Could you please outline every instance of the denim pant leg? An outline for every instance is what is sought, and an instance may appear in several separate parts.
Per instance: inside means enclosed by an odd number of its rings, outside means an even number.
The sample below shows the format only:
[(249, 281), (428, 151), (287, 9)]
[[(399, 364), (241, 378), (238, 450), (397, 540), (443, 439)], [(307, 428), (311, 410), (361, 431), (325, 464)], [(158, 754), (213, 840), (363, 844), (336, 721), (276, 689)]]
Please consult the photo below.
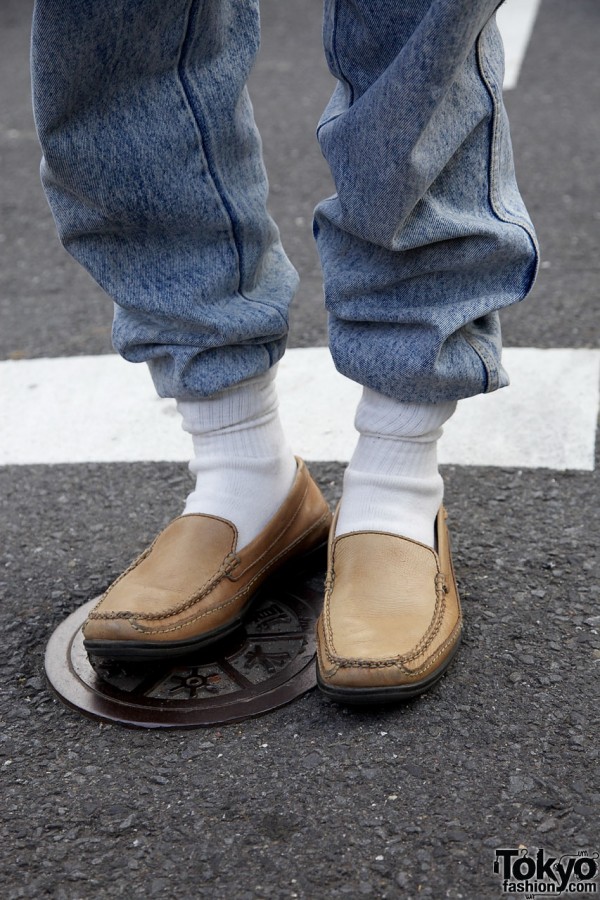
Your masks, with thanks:
[(509, 382), (500, 362), (501, 342), (497, 310), (525, 297), (535, 278), (538, 256), (534, 232), (515, 181), (509, 131), (502, 100), (503, 50), (494, 15), (498, 0), (325, 0), (324, 40), (328, 66), (339, 82), (318, 126), (318, 138), (333, 175), (337, 193), (316, 207), (314, 228), (324, 272), (332, 354), (338, 369), (350, 378), (399, 400), (428, 402), (456, 399), (502, 387)]
[(267, 183), (259, 138), (245, 84), (259, 44), (258, 0), (118, 0), (66, 2), (59, 0), (36, 0), (32, 44), (32, 66), (35, 116), (43, 151), (42, 180), (64, 245), (116, 302), (113, 336), (115, 348), (130, 361), (148, 361), (159, 393), (184, 399), (207, 395), (267, 370), (283, 355), (287, 332), (287, 308), (297, 285), (297, 275), (282, 250), (277, 229), (266, 210)]

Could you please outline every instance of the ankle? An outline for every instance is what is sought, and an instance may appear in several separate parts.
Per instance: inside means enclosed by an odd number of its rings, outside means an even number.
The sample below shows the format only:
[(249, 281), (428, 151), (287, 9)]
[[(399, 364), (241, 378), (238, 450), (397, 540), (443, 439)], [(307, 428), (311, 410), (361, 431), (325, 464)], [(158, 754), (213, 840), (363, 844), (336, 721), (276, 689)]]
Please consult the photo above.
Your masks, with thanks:
[(187, 499), (184, 514), (207, 514), (226, 519), (236, 526), (239, 538), (237, 546), (240, 550), (259, 533), (276, 512), (290, 490), (296, 475), (296, 460), (287, 442), (279, 419), (278, 404), (273, 371), (205, 399), (178, 402), (178, 408), (182, 416), (182, 427), (192, 435), (194, 453), (189, 469), (196, 477), (196, 487)]
[(456, 403), (426, 404), (399, 403), (365, 388), (357, 413), (355, 423), (360, 435), (356, 449), (345, 474), (342, 500), (336, 528), (336, 536), (354, 531), (382, 531), (408, 538), (434, 547), (434, 522), (443, 498), (443, 482), (438, 470), (437, 455), (437, 441), (442, 432), (442, 425), (454, 411)]

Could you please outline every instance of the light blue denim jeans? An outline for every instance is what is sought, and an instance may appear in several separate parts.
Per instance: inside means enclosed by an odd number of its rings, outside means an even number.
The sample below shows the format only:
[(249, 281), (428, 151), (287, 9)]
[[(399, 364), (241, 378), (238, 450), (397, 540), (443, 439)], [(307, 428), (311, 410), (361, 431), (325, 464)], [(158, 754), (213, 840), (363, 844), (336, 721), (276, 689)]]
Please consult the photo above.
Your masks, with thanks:
[[(72, 0), (37, 0), (34, 15), (32, 62), (35, 118), (43, 151), (42, 178), (62, 242), (115, 301), (113, 345), (128, 361), (148, 361), (159, 395), (185, 399), (206, 396), (265, 371), (282, 357), (286, 342), (289, 304), (297, 287), (297, 275), (282, 249), (277, 228), (266, 209), (267, 181), (246, 82), (259, 45), (259, 0)], [(319, 143), (330, 166), (337, 192), (316, 207), (314, 230), (322, 262), (332, 355), (340, 371), (362, 384), (400, 400), (433, 402), (491, 391), (508, 383), (502, 366), (498, 310), (525, 297), (534, 281), (538, 257), (534, 232), (515, 182), (509, 131), (501, 95), (504, 56), (494, 16), (499, 0), (324, 0), (324, 52), (338, 85), (318, 126)]]

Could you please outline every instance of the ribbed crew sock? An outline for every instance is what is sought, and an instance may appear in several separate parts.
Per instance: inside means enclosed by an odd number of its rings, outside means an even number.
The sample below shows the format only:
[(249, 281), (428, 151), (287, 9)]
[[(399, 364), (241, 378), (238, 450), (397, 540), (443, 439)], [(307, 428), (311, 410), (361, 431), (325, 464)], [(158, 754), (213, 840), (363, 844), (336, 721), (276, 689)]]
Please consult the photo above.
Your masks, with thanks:
[(188, 497), (183, 514), (201, 513), (217, 516), (233, 522), (238, 531), (238, 551), (250, 543), (274, 515), (288, 494), (296, 475), (296, 460), (286, 440), (279, 419), (274, 367), (266, 373), (205, 399), (178, 402), (177, 407), (182, 416), (182, 428), (193, 436), (194, 456), (188, 468), (196, 477), (196, 487)]
[(336, 529), (336, 536), (355, 531), (382, 531), (407, 537), (433, 547), (435, 519), (443, 498), (443, 483), (437, 464), (437, 440), (441, 436), (443, 423), (452, 415), (457, 404), (453, 401), (431, 404), (397, 402), (365, 387), (356, 413), (355, 426), (360, 436), (354, 453), (344, 476), (342, 499)]

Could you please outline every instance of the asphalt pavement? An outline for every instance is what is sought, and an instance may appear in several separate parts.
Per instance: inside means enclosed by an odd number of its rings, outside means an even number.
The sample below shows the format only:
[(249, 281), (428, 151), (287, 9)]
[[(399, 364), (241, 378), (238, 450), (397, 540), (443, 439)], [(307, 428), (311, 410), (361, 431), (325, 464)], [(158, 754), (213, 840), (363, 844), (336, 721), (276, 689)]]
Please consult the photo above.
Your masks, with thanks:
[[(266, 716), (223, 727), (163, 732), (131, 730), (81, 717), (54, 698), (44, 681), (43, 656), (48, 637), (65, 616), (100, 592), (180, 509), (191, 480), (183, 463), (91, 464), (0, 467), (0, 619), (3, 637), (0, 749), (0, 896), (16, 898), (267, 898), (494, 898), (503, 896), (501, 875), (493, 871), (496, 848), (542, 849), (556, 858), (599, 852), (598, 677), (600, 670), (599, 508), (597, 472), (446, 466), (443, 471), (466, 628), (462, 651), (446, 677), (430, 693), (399, 708), (358, 711), (335, 706), (314, 692)], [(600, 13), (595, 0), (542, 0), (517, 87), (507, 95), (520, 186), (540, 234), (544, 264), (529, 300), (505, 312), (502, 326), (507, 347), (599, 348), (599, 118), (600, 58), (597, 53)], [(31, 0), (4, 0), (0, 9), (0, 360), (110, 353), (110, 306), (103, 294), (60, 248), (38, 179), (39, 153), (31, 118), (27, 64)], [(271, 181), (271, 206), (303, 283), (292, 318), (291, 347), (323, 346), (327, 340), (319, 268), (311, 237), (311, 208), (333, 189), (314, 139), (314, 126), (332, 87), (320, 50), (320, 0), (263, 0), (263, 50), (250, 84)], [(331, 504), (339, 497), (343, 465), (318, 462), (310, 466)]]

